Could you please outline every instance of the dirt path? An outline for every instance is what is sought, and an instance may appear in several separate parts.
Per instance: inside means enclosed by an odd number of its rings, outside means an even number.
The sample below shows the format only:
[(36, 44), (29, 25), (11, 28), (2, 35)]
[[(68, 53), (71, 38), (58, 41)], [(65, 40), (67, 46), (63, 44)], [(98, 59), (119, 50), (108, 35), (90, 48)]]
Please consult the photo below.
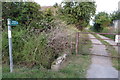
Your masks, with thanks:
[[(110, 40), (103, 40), (109, 43), (111, 45), (118, 45), (114, 42), (116, 41)], [(98, 34), (98, 36), (102, 38), (103, 39), (111, 39), (104, 36)], [(118, 50), (118, 46), (113, 46), (118, 53), (119, 48)]]
[[(112, 64), (110, 58), (106, 57), (98, 56), (92, 56), (92, 63), (87, 71), (87, 73), (86, 77), (89, 78), (118, 78), (118, 72), (114, 67), (113, 69)], [(107, 53), (105, 45), (93, 45), (92, 52), (93, 54), (104, 55), (108, 55), (108, 53)], [(92, 43), (102, 44), (99, 40), (95, 39), (90, 40), (92, 41)], [(90, 39), (91, 38), (95, 38), (93, 35), (89, 34)]]

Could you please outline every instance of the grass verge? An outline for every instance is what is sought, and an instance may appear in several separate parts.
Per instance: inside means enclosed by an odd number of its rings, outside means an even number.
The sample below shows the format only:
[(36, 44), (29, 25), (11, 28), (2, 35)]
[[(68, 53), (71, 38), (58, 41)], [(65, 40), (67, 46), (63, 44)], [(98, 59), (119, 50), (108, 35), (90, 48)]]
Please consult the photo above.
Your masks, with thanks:
[(47, 70), (47, 69), (35, 67), (34, 68), (20, 67), (16, 66), (14, 67), (14, 71), (13, 73), (9, 73), (9, 66), (7, 65), (3, 65), (3, 72), (2, 77), (5, 78), (84, 78), (86, 73), (86, 71), (90, 62), (90, 57), (88, 56), (79, 55), (75, 56), (77, 55), (73, 55), (72, 56), (71, 55), (67, 61), (67, 62), (66, 66), (61, 69), (58, 71)]

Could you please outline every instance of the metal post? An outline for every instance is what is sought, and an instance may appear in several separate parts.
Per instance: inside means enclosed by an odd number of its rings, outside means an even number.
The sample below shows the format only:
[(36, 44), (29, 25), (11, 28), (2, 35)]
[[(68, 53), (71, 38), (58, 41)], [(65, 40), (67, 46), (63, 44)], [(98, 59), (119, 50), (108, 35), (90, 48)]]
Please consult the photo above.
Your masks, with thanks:
[(8, 21), (8, 34), (9, 46), (9, 53), (10, 65), (10, 72), (13, 72), (13, 64), (12, 51), (12, 41), (11, 28), (10, 23), (11, 25), (11, 20), (10, 19), (6, 20)]

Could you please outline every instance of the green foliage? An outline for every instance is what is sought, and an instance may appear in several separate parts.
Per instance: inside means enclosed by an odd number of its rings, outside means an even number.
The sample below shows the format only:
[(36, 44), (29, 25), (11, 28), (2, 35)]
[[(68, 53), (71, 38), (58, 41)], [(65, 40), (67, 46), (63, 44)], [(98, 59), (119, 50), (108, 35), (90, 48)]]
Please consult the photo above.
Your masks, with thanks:
[[(19, 22), (19, 25), (15, 27), (12, 27), (12, 33), (13, 51), (13, 56), (14, 64), (20, 65), (24, 65), (28, 67), (32, 67), (35, 65), (37, 65), (42, 66), (46, 68), (50, 68), (51, 64), (57, 56), (65, 52), (69, 52), (71, 51), (66, 51), (70, 49), (70, 36), (75, 36), (70, 33), (75, 32), (77, 32), (72, 29), (65, 27), (67, 25), (63, 22), (54, 24), (53, 20), (57, 22), (57, 19), (55, 20), (52, 13), (51, 9), (47, 9), (46, 11), (42, 11), (41, 12), (40, 7), (37, 3), (29, 2), (30, 3), (24, 2), (25, 3), (19, 2), (3, 2), (3, 6), (2, 4), (3, 10), (3, 19), (4, 17), (3, 24), (3, 42), (2, 40), (3, 46), (3, 55), (2, 53), (3, 63), (9, 64), (8, 52), (8, 48), (7, 29), (7, 19), (9, 18), (13, 20), (15, 20)], [(71, 14), (70, 15), (67, 13), (70, 17), (69, 19), (71, 22), (73, 18), (73, 24), (77, 24), (77, 18)], [(84, 19), (83, 23), (86, 24), (86, 22)], [(36, 33), (36, 28), (38, 31), (38, 33)], [(52, 28), (56, 26), (58, 28)], [(64, 27), (63, 29), (59, 29), (62, 27)], [(52, 29), (50, 30), (47, 32), (48, 29)], [(69, 43), (65, 43), (68, 41), (69, 41)], [(69, 37), (68, 35), (69, 33)], [(50, 43), (51, 41), (51, 45)], [(87, 3), (86, 4), (87, 6)], [(65, 18), (65, 15), (64, 16)], [(44, 32), (46, 33), (43, 33)], [(47, 34), (49, 35), (46, 35)]]
[(104, 28), (99, 25), (101, 24), (95, 23), (94, 24), (94, 25), (92, 29), (93, 31), (97, 32), (101, 32), (103, 29)]
[(46, 40), (47, 36), (46, 35), (41, 33), (41, 35), (40, 35), (36, 37), (36, 36), (31, 38), (23, 47), (24, 48), (23, 51), (18, 55), (23, 55), (23, 57), (19, 58), (24, 60), (20, 60), (27, 63), (31, 65), (28, 66), (32, 65), (31, 66), (35, 65), (35, 64), (40, 66), (41, 65), (47, 68), (50, 68), (51, 66), (52, 61), (54, 60), (55, 54), (53, 49), (47, 46), (47, 41)]
[(22, 29), (26, 29), (28, 30), (34, 27), (34, 28), (41, 29), (47, 28), (43, 26), (48, 26), (48, 28), (51, 27), (51, 23), (50, 25), (48, 24), (52, 22), (53, 18), (52, 19), (53, 14), (52, 16), (52, 11), (49, 9), (44, 12), (41, 11), (40, 9), (41, 9), (40, 5), (34, 2), (4, 2), (2, 3), (3, 11), (2, 10), (3, 14), (2, 16), (4, 20), (3, 21), (3, 26), (1, 27), (5, 28), (7, 25), (6, 26), (7, 22), (8, 17), (9, 18), (13, 20), (15, 20), (19, 22), (19, 25), (21, 25), (21, 29), (24, 28)]
[(58, 3), (55, 3), (53, 6), (56, 8), (59, 6)]
[(118, 34), (120, 34), (120, 29), (119, 29), (115, 32)]
[(68, 19), (66, 19), (69, 24), (76, 24), (76, 25), (79, 29), (83, 29), (82, 28), (87, 26), (88, 25), (91, 18), (95, 13), (96, 9), (95, 2), (75, 2), (74, 0), (70, 2), (65, 2), (61, 3), (63, 4), (63, 7), (59, 10), (61, 13), (62, 14), (67, 18)]
[[(13, 45), (13, 51), (12, 49), (13, 53), (13, 57), (14, 55), (17, 56), (17, 54), (15, 53), (21, 52), (22, 48), (23, 50), (23, 44), (24, 46), (25, 42), (23, 38), (24, 37), (26, 36), (24, 34), (27, 32), (24, 30), (20, 30), (19, 32), (15, 30), (13, 31), (12, 32), (12, 44), (13, 42), (12, 47)], [(5, 31), (1, 34), (3, 34), (2, 37), (2, 45), (3, 59), (3, 63), (5, 60), (5, 63), (7, 63), (6, 60), (7, 62), (9, 58), (8, 57), (8, 36), (7, 31)], [(16, 60), (17, 59), (19, 58), (15, 58), (15, 62)]]
[(36, 21), (41, 19), (42, 18), (43, 18), (41, 14), (40, 7), (37, 3), (30, 2), (26, 3), (28, 2), (23, 3), (25, 2), (3, 2), (2, 5), (3, 10), (2, 8), (3, 15), (2, 16), (4, 20), (3, 23), (3, 28), (6, 27), (7, 22), (6, 24), (6, 22), (8, 18), (12, 19), (13, 20), (17, 20), (19, 23), (19, 25), (24, 25), (24, 27), (25, 27), (29, 26), (32, 21), (35, 20), (36, 20)]
[(112, 20), (120, 20), (120, 12), (118, 11), (116, 11), (111, 14)]
[[(110, 29), (106, 28), (105, 27), (102, 31), (102, 33), (113, 33), (115, 32), (110, 32)], [(102, 35), (105, 36), (111, 39), (115, 40), (115, 35)]]
[[(45, 38), (41, 38), (46, 36), (41, 34), (40, 33), (40, 32), (45, 31), (49, 29), (54, 26), (53, 19), (52, 11), (51, 10), (47, 10), (46, 12), (41, 11), (40, 9), (40, 5), (34, 2), (3, 2), (2, 5), (3, 9), (2, 9), (3, 14), (2, 16), (4, 20), (3, 19), (2, 29), (3, 27), (2, 45), (3, 50), (2, 48), (3, 55), (2, 53), (3, 63), (9, 63), (8, 52), (8, 44), (7, 27), (7, 19), (9, 18), (13, 20), (15, 20), (19, 22), (19, 25), (12, 27), (12, 34), (13, 56), (14, 64), (24, 65), (25, 63), (25, 65), (30, 67), (36, 64), (38, 65), (42, 65), (43, 67), (50, 68), (51, 63), (55, 58), (54, 59), (53, 49), (46, 46), (46, 40), (43, 39)], [(35, 28), (36, 29), (40, 30), (39, 31), (36, 36)], [(37, 47), (37, 51), (36, 49)], [(39, 34), (39, 37), (38, 35)], [(39, 48), (41, 49), (38, 49)]]
[(45, 12), (45, 16), (52, 16), (52, 12), (50, 8), (46, 9), (48, 10), (45, 10), (44, 14)]
[[(12, 40), (13, 44), (13, 58), (14, 64), (22, 65), (30, 67), (33, 67), (35, 65), (44, 66), (45, 68), (49, 68), (51, 67), (51, 63), (54, 61), (55, 57), (58, 54), (55, 54), (54, 50), (48, 46), (47, 45), (47, 37), (46, 35), (41, 33), (40, 35), (36, 36), (32, 35), (27, 38), (23, 38), (27, 36), (23, 35), (26, 33), (22, 30), (18, 32), (14, 31), (13, 32), (12, 34), (13, 36)], [(8, 45), (7, 34), (5, 31), (3, 34), (3, 61), (4, 63), (8, 63)]]
[(6, 63), (8, 59), (8, 47), (9, 49), (8, 44), (7, 36), (8, 38), (7, 33), (8, 32), (2, 32), (2, 59), (3, 63)]
[(98, 13), (95, 17), (94, 22), (94, 27), (93, 25), (94, 28), (93, 29), (98, 32), (101, 32), (104, 28), (109, 26), (111, 22), (111, 18), (110, 17), (107, 13), (103, 12)]
[(111, 21), (110, 17), (107, 13), (103, 12), (98, 13), (95, 17), (95, 21), (94, 19), (95, 23), (101, 24), (100, 25), (105, 27), (109, 25)]

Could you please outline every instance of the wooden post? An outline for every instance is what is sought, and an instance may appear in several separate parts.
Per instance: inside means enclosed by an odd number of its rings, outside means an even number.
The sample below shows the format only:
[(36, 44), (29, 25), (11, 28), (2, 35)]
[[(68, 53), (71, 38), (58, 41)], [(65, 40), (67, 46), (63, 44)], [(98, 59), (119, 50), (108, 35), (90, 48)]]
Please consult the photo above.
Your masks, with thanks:
[(73, 46), (72, 39), (70, 45), (71, 50), (71, 54), (73, 51)]
[(79, 32), (77, 32), (76, 35), (76, 54), (78, 54), (78, 53), (79, 49), (78, 51), (79, 47)]

